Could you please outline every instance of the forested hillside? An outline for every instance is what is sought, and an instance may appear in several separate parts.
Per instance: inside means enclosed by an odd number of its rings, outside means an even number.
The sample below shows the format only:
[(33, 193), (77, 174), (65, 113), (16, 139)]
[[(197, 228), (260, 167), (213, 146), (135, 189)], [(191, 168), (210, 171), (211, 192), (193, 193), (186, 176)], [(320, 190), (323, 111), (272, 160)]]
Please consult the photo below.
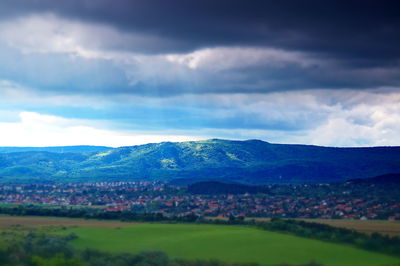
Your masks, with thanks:
[(58, 152), (39, 151), (0, 153), (0, 176), (3, 181), (27, 180), (44, 181), (56, 181), (147, 180), (176, 180), (187, 183), (211, 180), (252, 184), (277, 183), (306, 183), (343, 181), (350, 179), (371, 177), (389, 173), (400, 173), (400, 147), (348, 148), (335, 148), (301, 145), (272, 144), (258, 140), (236, 141), (214, 139), (210, 140), (174, 143), (168, 142), (142, 145), (112, 149), (104, 147), (102, 151), (76, 152)]

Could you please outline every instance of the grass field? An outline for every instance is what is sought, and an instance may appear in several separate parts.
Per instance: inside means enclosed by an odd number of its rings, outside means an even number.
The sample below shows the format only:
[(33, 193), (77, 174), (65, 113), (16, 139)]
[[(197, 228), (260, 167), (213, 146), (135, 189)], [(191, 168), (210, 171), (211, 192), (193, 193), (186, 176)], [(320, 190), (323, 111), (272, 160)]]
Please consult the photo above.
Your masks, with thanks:
[(25, 216), (14, 216), (0, 215), (0, 227), (7, 227), (12, 225), (35, 226), (84, 226), (88, 227), (111, 228), (115, 228), (137, 224), (131, 222), (131, 223), (115, 221), (110, 221), (92, 220), (94, 219), (88, 220), (76, 218), (69, 218), (47, 217)]
[(313, 260), (325, 265), (356, 266), (400, 265), (400, 259), (347, 246), (334, 244), (272, 232), (264, 231), (258, 229), (238, 226), (200, 225), (178, 224), (136, 224), (138, 225), (119, 228), (103, 228), (85, 227), (71, 228), (58, 232), (58, 234), (66, 234), (74, 232), (78, 235), (78, 239), (72, 241), (77, 248), (85, 248), (89, 247), (111, 252), (136, 252), (152, 250), (164, 251), (173, 257), (192, 259), (217, 259), (234, 262), (257, 262), (263, 265), (271, 265), (285, 262), (298, 264), (309, 262)]

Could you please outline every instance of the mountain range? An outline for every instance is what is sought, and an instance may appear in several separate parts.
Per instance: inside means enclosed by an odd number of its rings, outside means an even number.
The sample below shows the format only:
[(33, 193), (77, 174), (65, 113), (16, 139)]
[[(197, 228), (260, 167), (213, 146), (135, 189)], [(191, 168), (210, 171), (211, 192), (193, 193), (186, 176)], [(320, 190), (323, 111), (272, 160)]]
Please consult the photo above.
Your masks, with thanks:
[(157, 180), (170, 181), (176, 183), (192, 183), (200, 181), (216, 181), (247, 184), (292, 183), (318, 183), (341, 182), (351, 179), (366, 178), (391, 173), (400, 173), (400, 147), (335, 148), (305, 145), (281, 144), (273, 144), (258, 140), (237, 141), (213, 139), (212, 140), (181, 142), (176, 143), (166, 142), (116, 148), (89, 146), (80, 146), (37, 148), (0, 147), (0, 182), (68, 182), (101, 181)]

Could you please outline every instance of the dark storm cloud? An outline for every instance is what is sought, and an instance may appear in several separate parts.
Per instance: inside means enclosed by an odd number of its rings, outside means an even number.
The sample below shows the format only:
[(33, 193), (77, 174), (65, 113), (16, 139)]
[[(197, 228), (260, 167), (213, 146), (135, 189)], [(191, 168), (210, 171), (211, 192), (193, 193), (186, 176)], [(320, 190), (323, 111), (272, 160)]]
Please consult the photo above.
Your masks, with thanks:
[[(32, 60), (46, 67), (26, 69), (29, 64), (10, 61), (11, 69), (5, 63), (1, 78), (13, 80), (29, 86), (54, 89), (82, 91), (88, 87), (90, 92), (98, 90), (111, 93), (121, 90), (143, 95), (167, 96), (184, 93), (231, 92), (243, 92), (247, 93), (322, 88), (328, 89), (339, 88), (375, 88), (385, 86), (400, 87), (400, 27), (399, 4), (395, 1), (262, 1), (206, 0), (202, 1), (108, 0), (68, 0), (63, 1), (43, 0), (7, 0), (0, 3), (0, 18), (5, 21), (40, 13), (52, 13), (61, 18), (102, 25), (109, 25), (123, 33), (140, 35), (131, 39), (106, 37), (95, 39), (90, 45), (105, 51), (130, 51), (141, 54), (189, 53), (203, 48), (224, 47), (253, 47), (303, 53), (307, 56), (298, 60), (315, 59), (316, 63), (311, 63), (304, 66), (291, 62), (278, 67), (274, 64), (238, 65), (225, 69), (176, 70), (186, 77), (174, 79), (162, 78), (158, 75), (144, 78), (140, 66), (128, 66), (129, 74), (101, 59), (83, 64), (83, 71), (75, 67), (70, 71), (67, 64), (45, 63), (57, 59), (53, 54), (46, 60)], [(52, 65), (58, 65), (57, 70), (46, 74)], [(192, 82), (193, 76), (198, 82)], [(226, 58), (235, 55), (231, 53)], [(88, 77), (86, 81), (81, 77)]]
[(322, 1), (318, 0), (310, 1), (229, 1), (225, 0), (213, 1), (209, 0), (199, 1), (159, 1), (149, 0), (143, 1), (113, 0), (70, 0), (66, 1), (36, 0), (27, 1), (16, 0), (1, 2), (2, 16), (9, 14), (18, 15), (34, 12), (53, 12), (65, 17), (113, 25), (118, 29), (145, 33), (175, 40), (175, 45), (164, 47), (160, 44), (160, 52), (187, 52), (204, 47), (217, 46), (270, 46), (293, 50), (303, 50), (322, 53), (326, 55), (353, 58), (355, 63), (362, 64), (392, 63), (400, 57), (400, 21), (398, 1)]

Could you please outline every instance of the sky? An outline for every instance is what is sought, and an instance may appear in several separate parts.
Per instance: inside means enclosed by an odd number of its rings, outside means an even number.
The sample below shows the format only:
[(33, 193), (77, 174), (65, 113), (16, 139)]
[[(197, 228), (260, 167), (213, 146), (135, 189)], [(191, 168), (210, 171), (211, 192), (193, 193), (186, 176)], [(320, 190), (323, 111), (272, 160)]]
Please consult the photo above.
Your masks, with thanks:
[(313, 0), (293, 1), (180, 0), (1, 0), (0, 5), (0, 146), (41, 146), (84, 145), (127, 146), (152, 142), (197, 140), (214, 138), (233, 139), (259, 139), (274, 143), (293, 143), (329, 146), (400, 146), (400, 21), (398, 1)]

